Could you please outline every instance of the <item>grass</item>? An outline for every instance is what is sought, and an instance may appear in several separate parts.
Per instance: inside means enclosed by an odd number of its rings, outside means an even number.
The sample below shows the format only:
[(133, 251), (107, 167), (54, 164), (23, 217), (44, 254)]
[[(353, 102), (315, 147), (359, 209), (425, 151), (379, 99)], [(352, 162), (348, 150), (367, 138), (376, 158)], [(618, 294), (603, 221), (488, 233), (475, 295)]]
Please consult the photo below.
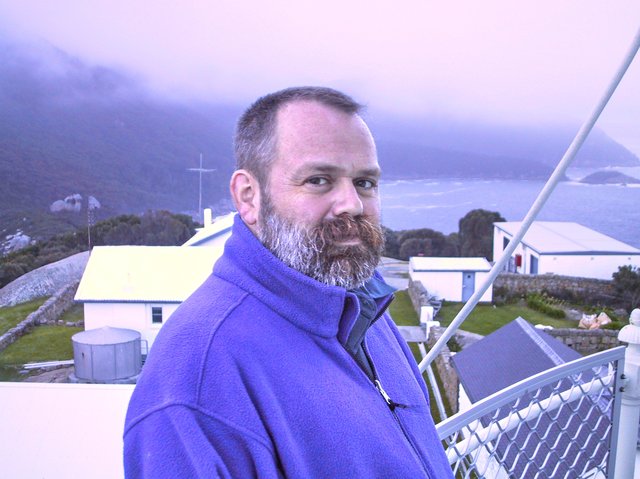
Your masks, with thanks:
[(72, 322), (76, 323), (84, 320), (84, 309), (82, 304), (76, 303), (67, 311), (59, 319), (65, 322)]
[(0, 308), (0, 335), (5, 333), (25, 319), (31, 313), (37, 310), (48, 298), (46, 297), (41, 297), (28, 302), (13, 306)]
[(397, 326), (415, 326), (419, 325), (419, 318), (412, 304), (409, 296), (407, 290), (404, 290), (395, 292), (395, 298), (389, 307), (389, 311)]
[[(497, 307), (490, 305), (480, 304), (474, 309), (461, 326), (463, 330), (483, 335), (487, 335), (515, 319), (519, 316), (533, 324), (541, 324), (551, 326), (555, 328), (573, 328), (578, 326), (576, 321), (561, 319), (556, 319), (522, 305), (516, 304), (511, 304), (501, 305)], [(439, 313), (436, 319), (444, 326), (449, 325), (456, 315), (463, 308), (463, 303), (445, 303)]]
[(44, 325), (35, 327), (31, 332), (23, 336), (17, 341), (8, 346), (5, 350), (0, 353), (0, 365), (10, 365), (23, 364), (31, 362), (36, 362), (73, 359), (73, 350), (71, 340), (72, 335), (83, 330), (83, 328), (60, 326), (54, 326)]
[[(37, 369), (27, 373), (21, 370), (21, 366), (25, 363), (72, 359), (74, 355), (70, 336), (83, 330), (84, 328), (48, 325), (37, 326), (0, 352), (0, 381), (20, 381), (33, 374), (37, 373)], [(0, 314), (3, 321), (10, 316), (16, 325), (31, 312), (37, 309), (47, 298), (42, 298), (10, 308), (0, 308)], [(75, 322), (83, 320), (83, 308), (82, 304), (77, 304), (61, 316), (61, 320), (68, 322)], [(4, 314), (7, 310), (9, 314)]]

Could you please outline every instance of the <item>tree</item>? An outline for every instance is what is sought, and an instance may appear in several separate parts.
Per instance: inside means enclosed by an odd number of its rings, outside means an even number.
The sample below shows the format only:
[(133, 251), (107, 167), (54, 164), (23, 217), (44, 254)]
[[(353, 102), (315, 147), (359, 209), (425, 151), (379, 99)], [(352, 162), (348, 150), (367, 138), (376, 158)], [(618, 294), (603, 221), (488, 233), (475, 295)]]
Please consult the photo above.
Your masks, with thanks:
[(432, 240), (428, 238), (421, 239), (419, 238), (410, 238), (402, 242), (399, 252), (400, 259), (407, 260), (413, 256), (433, 256), (432, 251)]
[(617, 293), (623, 301), (628, 311), (630, 312), (635, 308), (640, 307), (640, 268), (630, 265), (620, 266), (617, 272), (613, 273), (613, 285)]
[(459, 220), (459, 232), (460, 252), (461, 256), (481, 256), (493, 261), (493, 223), (506, 220), (497, 212), (493, 212), (482, 209), (476, 209), (471, 211)]
[(399, 249), (400, 245), (398, 241), (398, 233), (384, 226), (381, 227), (383, 231), (385, 239), (385, 246), (383, 254), (384, 256), (394, 258), (399, 258)]
[(399, 247), (399, 259), (407, 260), (412, 256), (436, 256), (440, 257), (453, 256), (457, 256), (458, 252), (458, 248), (456, 242), (456, 237), (452, 235), (446, 236), (439, 232), (426, 228), (410, 230), (401, 232), (398, 239)]

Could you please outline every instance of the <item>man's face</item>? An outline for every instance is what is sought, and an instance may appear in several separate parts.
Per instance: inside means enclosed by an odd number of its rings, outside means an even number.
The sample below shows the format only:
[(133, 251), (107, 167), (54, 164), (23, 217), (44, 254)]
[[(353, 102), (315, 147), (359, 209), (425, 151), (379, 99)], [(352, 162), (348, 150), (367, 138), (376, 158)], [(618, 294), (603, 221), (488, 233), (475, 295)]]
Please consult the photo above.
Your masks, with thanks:
[(271, 251), (288, 265), (324, 283), (350, 288), (357, 287), (370, 278), (379, 259), (383, 245), (383, 236), (379, 226), (380, 206), (378, 191), (379, 169), (375, 147), (370, 132), (359, 116), (347, 114), (315, 102), (300, 101), (284, 105), (278, 113), (276, 157), (272, 165), (267, 187), (263, 188), (259, 215), (258, 236)]

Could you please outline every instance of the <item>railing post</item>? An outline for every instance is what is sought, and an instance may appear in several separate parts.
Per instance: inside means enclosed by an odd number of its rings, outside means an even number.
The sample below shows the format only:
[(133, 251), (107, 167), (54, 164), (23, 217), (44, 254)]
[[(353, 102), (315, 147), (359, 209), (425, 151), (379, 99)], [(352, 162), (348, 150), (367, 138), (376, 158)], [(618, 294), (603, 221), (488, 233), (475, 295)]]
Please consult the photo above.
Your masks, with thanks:
[(615, 479), (626, 479), (634, 477), (634, 471), (637, 446), (640, 411), (640, 309), (634, 309), (631, 314), (629, 324), (621, 330), (618, 337), (620, 341), (628, 343), (625, 355), (625, 361), (620, 416), (617, 442), (615, 466)]

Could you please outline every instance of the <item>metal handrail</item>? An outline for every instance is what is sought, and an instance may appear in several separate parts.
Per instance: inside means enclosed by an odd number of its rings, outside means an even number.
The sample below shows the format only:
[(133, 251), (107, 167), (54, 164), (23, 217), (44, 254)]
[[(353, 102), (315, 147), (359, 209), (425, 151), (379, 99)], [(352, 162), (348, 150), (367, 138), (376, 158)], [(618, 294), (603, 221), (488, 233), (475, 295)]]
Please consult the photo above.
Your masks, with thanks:
[[(596, 469), (602, 471), (606, 469), (608, 477), (613, 477), (615, 470), (616, 440), (620, 417), (621, 396), (618, 390), (624, 367), (625, 347), (618, 347), (563, 364), (518, 382), (477, 402), (469, 409), (439, 423), (436, 427), (440, 439), (447, 443), (447, 457), (454, 470), (460, 468), (467, 474), (475, 468), (488, 466), (475, 451), (481, 449), (501, 467), (508, 467), (504, 457), (500, 458), (498, 446), (502, 440), (502, 448), (511, 450), (513, 454), (527, 454), (518, 444), (516, 437), (526, 432), (520, 427), (528, 427), (529, 432), (535, 430), (537, 422), (545, 414), (555, 423), (557, 417), (550, 413), (556, 410), (561, 411), (562, 406), (574, 404), (579, 406), (569, 406), (569, 410), (578, 409), (588, 404), (599, 409), (597, 422), (604, 418), (605, 437), (593, 436), (603, 452)], [(533, 456), (528, 456), (523, 460), (528, 468), (538, 467), (531, 463)], [(574, 448), (585, 446), (575, 443), (575, 437), (568, 439)], [(600, 368), (600, 372), (592, 376), (595, 368)], [(574, 464), (565, 463), (565, 467), (573, 468)], [(586, 403), (582, 402), (585, 397), (591, 398)], [(569, 388), (565, 380), (573, 383)], [(589, 375), (583, 378), (585, 371)], [(607, 399), (601, 405), (602, 398)], [(509, 467), (515, 467), (515, 462)]]

